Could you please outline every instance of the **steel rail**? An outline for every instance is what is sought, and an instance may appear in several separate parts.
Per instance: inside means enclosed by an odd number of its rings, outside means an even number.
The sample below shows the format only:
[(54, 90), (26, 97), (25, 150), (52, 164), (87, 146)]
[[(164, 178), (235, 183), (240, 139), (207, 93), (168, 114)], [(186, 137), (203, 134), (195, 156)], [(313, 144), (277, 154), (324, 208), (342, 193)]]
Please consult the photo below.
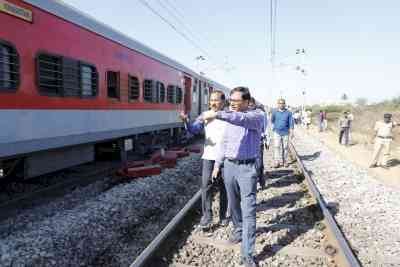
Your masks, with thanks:
[(324, 217), (328, 223), (328, 227), (329, 226), (332, 233), (336, 239), (340, 248), (344, 255), (344, 259), (347, 265), (351, 267), (361, 267), (361, 265), (357, 258), (354, 254), (343, 234), (339, 228), (336, 221), (332, 215), (327, 207), (326, 203), (314, 182), (305, 168), (297, 152), (292, 143), (289, 144), (289, 145), (293, 155), (295, 155), (298, 165), (303, 173), (309, 188), (311, 192), (316, 199), (323, 213)]
[(185, 216), (194, 206), (201, 198), (201, 190), (199, 190), (187, 203), (182, 209), (168, 224), (156, 237), (142, 252), (129, 267), (140, 267), (145, 266), (146, 263), (170, 234), (183, 219)]

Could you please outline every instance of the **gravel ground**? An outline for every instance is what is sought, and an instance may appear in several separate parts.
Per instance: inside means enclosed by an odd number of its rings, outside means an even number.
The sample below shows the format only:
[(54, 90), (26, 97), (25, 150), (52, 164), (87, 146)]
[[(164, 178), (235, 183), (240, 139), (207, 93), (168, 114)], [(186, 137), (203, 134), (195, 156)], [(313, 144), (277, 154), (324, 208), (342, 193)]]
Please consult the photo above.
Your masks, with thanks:
[(331, 203), (336, 207), (335, 217), (346, 237), (357, 254), (363, 266), (400, 266), (400, 233), (399, 229), (400, 217), (400, 196), (399, 192), (383, 185), (368, 175), (367, 170), (356, 166), (350, 162), (333, 153), (323, 144), (315, 138), (311, 138), (301, 130), (296, 132), (295, 145), (298, 152), (302, 157), (305, 166), (315, 181), (326, 202)]
[(161, 175), (136, 179), (126, 183), (113, 183), (113, 179), (109, 177), (83, 188), (79, 188), (63, 198), (45, 205), (25, 211), (18, 216), (1, 222), (0, 229), (0, 266), (127, 266), (160, 230), (193, 195), (197, 191), (200, 171), (200, 155), (193, 155), (180, 160), (176, 168), (164, 170)]
[[(257, 191), (257, 223), (256, 256), (259, 266), (335, 266), (331, 259), (321, 251), (325, 240), (325, 234), (316, 228), (322, 218), (319, 208), (315, 207), (315, 202), (307, 192), (301, 176), (297, 175), (294, 164), (288, 169), (268, 170), (267, 189)], [(221, 226), (215, 221), (210, 230), (204, 231), (195, 225), (186, 239), (178, 242), (178, 249), (169, 254), (169, 266), (175, 266), (179, 264), (184, 264), (192, 266), (239, 266), (239, 245), (233, 246), (226, 243), (232, 230), (232, 224), (226, 227)], [(305, 248), (316, 252), (318, 256), (305, 256), (302, 252)], [(214, 219), (218, 218), (218, 201), (213, 201)], [(269, 150), (265, 158), (269, 167), (271, 156)], [(285, 252), (285, 248), (290, 250)]]
[(24, 183), (18, 182), (12, 182), (6, 186), (0, 187), (0, 205), (6, 202), (17, 198), (22, 197), (28, 193), (39, 191), (48, 187), (65, 182), (74, 178), (79, 177), (91, 170), (109, 168), (113, 166), (119, 166), (120, 163), (116, 161), (103, 161), (101, 162), (93, 162), (73, 167), (63, 170), (44, 175), (30, 179)]

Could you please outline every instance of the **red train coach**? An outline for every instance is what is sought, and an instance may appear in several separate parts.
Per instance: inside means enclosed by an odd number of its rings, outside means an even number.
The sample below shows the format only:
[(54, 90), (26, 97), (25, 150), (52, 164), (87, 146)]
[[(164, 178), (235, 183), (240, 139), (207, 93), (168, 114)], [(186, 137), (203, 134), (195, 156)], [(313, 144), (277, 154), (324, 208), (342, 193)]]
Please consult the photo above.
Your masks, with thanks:
[(132, 142), (140, 144), (140, 139), (167, 133), (171, 136), (178, 134), (182, 126), (177, 113), (183, 109), (194, 117), (207, 107), (207, 97), (213, 88), (228, 90), (224, 86), (199, 75), (183, 65), (58, 1), (42, 0), (19, 1), (13, 0), (0, 0), (0, 174), (0, 178), (15, 176), (22, 178), (28, 178), (94, 160), (96, 145), (108, 141), (118, 141), (123, 149)]

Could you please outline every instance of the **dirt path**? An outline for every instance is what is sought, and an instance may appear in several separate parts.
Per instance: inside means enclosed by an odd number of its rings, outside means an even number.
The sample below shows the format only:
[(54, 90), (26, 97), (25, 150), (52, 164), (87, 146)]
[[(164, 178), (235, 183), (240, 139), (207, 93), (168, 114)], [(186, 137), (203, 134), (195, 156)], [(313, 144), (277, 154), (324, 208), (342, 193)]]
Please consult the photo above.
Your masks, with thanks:
[[(331, 131), (323, 132), (321, 133), (317, 131), (316, 127), (308, 130), (309, 135), (318, 139), (332, 150), (359, 166), (366, 168), (371, 175), (371, 176), (386, 185), (400, 190), (400, 147), (392, 146), (391, 153), (391, 159), (394, 159), (394, 164), (388, 169), (379, 168), (370, 169), (369, 167), (373, 151), (373, 144), (368, 144), (365, 140), (369, 140), (364, 136), (358, 136), (354, 134), (352, 135), (353, 140), (350, 146), (346, 147), (338, 143), (338, 134)], [(295, 130), (298, 131), (306, 131), (300, 127)], [(362, 142), (357, 143), (357, 140), (364, 140)]]

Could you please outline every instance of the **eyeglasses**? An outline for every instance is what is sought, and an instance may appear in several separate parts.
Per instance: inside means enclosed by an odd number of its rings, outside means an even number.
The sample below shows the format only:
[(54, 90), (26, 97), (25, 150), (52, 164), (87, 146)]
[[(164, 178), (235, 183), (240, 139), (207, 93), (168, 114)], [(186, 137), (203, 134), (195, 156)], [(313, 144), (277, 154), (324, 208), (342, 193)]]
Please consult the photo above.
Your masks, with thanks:
[(240, 103), (244, 100), (240, 99), (230, 99), (230, 101), (229, 99), (230, 103)]

